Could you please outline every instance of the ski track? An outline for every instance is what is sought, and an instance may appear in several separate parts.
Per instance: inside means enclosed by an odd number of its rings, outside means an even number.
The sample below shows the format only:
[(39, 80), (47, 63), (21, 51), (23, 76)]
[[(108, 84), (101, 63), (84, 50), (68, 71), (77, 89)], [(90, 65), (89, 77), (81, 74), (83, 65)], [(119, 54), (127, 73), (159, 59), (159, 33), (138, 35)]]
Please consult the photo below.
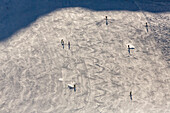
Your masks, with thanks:
[[(169, 42), (170, 24), (168, 23), (170, 16), (169, 12), (165, 14), (161, 13), (156, 14), (145, 12), (115, 11), (109, 11), (97, 12), (79, 8), (68, 8), (55, 11), (38, 19), (35, 23), (13, 35), (10, 39), (5, 42), (1, 42), (0, 48), (1, 52), (0, 61), (1, 65), (0, 72), (0, 113), (81, 113), (95, 113), (99, 112), (104, 113), (138, 113), (136, 112), (143, 113), (166, 113), (170, 112), (170, 92), (169, 49)], [(68, 88), (67, 84), (72, 82), (76, 82), (76, 92)], [(135, 49), (131, 50), (131, 54), (128, 54), (127, 47), (127, 43), (134, 45)], [(141, 3), (134, 0), (135, 3), (140, 9), (145, 8)], [(65, 42), (65, 48), (63, 49), (60, 43), (62, 38)], [(147, 21), (149, 24), (149, 32), (146, 31), (145, 24)], [(67, 46), (68, 41), (72, 42), (70, 51)], [(131, 102), (129, 95), (130, 90), (133, 95), (133, 99)], [(108, 17), (108, 24), (106, 27), (105, 19), (106, 14)], [(69, 1), (62, 5), (70, 4)], [(63, 78), (63, 81), (59, 81), (59, 78)]]

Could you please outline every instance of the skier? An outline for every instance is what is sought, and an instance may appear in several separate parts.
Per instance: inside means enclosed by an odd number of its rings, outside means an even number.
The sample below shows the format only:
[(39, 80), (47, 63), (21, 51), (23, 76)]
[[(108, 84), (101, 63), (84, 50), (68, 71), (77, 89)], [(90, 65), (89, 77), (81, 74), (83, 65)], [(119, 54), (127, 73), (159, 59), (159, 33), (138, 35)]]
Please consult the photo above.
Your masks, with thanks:
[(128, 51), (130, 55), (130, 46), (128, 44)]
[(106, 25), (108, 25), (108, 20), (106, 15)]
[(76, 92), (76, 85), (74, 83), (74, 92)]
[(74, 89), (74, 92), (76, 92), (76, 84), (73, 85), (75, 86), (73, 86), (69, 84), (68, 85), (69, 90), (70, 89)]
[(70, 42), (68, 42), (68, 47), (70, 50)]
[(146, 29), (148, 33), (148, 26), (146, 21)]
[(146, 27), (148, 27), (147, 22), (146, 23)]
[(130, 98), (132, 101), (132, 92), (130, 92)]
[(61, 43), (63, 47), (64, 50), (64, 42), (62, 38)]

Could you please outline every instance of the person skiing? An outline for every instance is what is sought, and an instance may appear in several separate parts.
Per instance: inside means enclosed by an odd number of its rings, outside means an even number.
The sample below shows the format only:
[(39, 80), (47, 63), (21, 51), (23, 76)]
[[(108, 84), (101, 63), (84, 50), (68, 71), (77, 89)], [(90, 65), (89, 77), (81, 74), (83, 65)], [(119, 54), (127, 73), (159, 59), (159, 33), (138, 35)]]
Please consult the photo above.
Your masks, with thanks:
[(73, 85), (75, 86), (68, 84), (68, 88), (70, 89), (74, 89), (74, 92), (76, 92), (76, 84)]
[(108, 25), (108, 20), (106, 15), (106, 25)]
[(64, 42), (62, 38), (61, 43), (63, 47), (64, 50)]
[(130, 46), (128, 44), (128, 51), (130, 55)]
[(70, 50), (70, 40), (68, 43), (68, 47)]
[(130, 98), (132, 101), (132, 92), (130, 92)]
[(146, 21), (146, 29), (148, 33), (148, 25)]
[(76, 84), (74, 84), (74, 92), (76, 92)]
[(146, 27), (148, 27), (147, 22), (146, 23)]

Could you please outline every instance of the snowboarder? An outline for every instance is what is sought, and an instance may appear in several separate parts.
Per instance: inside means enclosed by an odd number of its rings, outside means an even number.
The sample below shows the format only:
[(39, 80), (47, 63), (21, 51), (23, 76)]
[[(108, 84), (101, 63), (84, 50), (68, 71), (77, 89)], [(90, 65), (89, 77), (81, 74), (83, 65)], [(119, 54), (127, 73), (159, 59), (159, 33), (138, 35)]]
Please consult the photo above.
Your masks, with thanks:
[(61, 43), (63, 47), (64, 50), (64, 42), (62, 38)]
[(130, 98), (132, 101), (132, 92), (130, 92)]
[(108, 25), (108, 20), (106, 15), (106, 25)]
[(70, 42), (68, 42), (68, 47), (70, 50)]

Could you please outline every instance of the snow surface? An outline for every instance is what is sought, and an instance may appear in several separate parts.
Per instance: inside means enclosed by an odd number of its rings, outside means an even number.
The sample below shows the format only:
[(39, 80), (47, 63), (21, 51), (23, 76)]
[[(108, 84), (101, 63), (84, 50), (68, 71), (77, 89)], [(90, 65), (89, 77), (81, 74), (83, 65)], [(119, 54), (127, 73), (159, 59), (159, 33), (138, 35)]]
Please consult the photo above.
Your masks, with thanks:
[[(40, 17), (28, 26), (16, 32), (6, 40), (0, 42), (0, 113), (100, 113), (170, 113), (170, 38), (170, 25), (169, 20), (170, 16), (170, 12), (164, 12), (156, 13), (143, 11), (147, 6), (147, 2), (144, 3), (136, 0), (128, 7), (137, 7), (139, 11), (117, 10), (97, 11), (80, 7), (66, 7), (52, 12)], [(149, 1), (150, 4), (155, 4), (150, 8), (158, 6), (162, 11), (164, 7), (164, 3), (170, 2)], [(68, 88), (68, 84), (76, 83), (76, 92)], [(128, 54), (127, 44), (133, 45), (135, 49), (131, 50), (131, 54)], [(63, 50), (60, 39), (63, 39), (66, 45)], [(148, 33), (144, 24), (148, 21)], [(108, 25), (106, 25), (105, 16), (108, 16)], [(69, 51), (67, 45), (70, 40), (71, 46)], [(130, 99), (130, 91), (132, 91), (132, 102)], [(122, 0), (117, 0), (116, 2), (123, 2)], [(10, 3), (13, 0), (6, 0)], [(22, 14), (24, 13), (19, 11), (17, 12)], [(127, 4), (128, 1), (123, 1)]]

